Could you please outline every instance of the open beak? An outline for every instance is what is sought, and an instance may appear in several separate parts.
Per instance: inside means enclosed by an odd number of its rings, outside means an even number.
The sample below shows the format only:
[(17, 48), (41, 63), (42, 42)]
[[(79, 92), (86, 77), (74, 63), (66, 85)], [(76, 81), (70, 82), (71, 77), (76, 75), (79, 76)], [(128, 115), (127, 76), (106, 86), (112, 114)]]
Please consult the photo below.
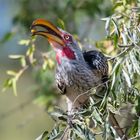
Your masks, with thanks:
[[(50, 44), (54, 43), (55, 41), (55, 43), (61, 45), (59, 46), (64, 46), (65, 44), (63, 40), (61, 31), (55, 26), (50, 22), (46, 20), (42, 19), (37, 19), (34, 21), (33, 22), (31, 26), (31, 32), (33, 36), (35, 35), (39, 35), (43, 36), (47, 38)], [(37, 29), (38, 28), (40, 29)]]

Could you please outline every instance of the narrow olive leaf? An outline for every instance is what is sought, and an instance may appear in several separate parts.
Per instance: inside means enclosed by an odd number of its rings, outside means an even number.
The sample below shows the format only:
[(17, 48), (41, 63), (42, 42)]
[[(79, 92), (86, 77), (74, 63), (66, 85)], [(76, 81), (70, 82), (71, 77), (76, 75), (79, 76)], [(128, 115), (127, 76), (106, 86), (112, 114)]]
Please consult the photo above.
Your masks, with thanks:
[(35, 46), (33, 43), (32, 46), (28, 48), (28, 50), (26, 52), (26, 56), (30, 57), (29, 58), (30, 63), (33, 65), (35, 65), (37, 60), (34, 58)]
[[(13, 87), (13, 92), (16, 97), (17, 95), (17, 88), (16, 84), (18, 80), (23, 73), (28, 67), (29, 66), (24, 67), (22, 69), (17, 72), (13, 72), (11, 71), (7, 73), (12, 74), (10, 75), (14, 77), (10, 78), (10, 80), (7, 80), (10, 82), (12, 89)], [(8, 84), (8, 83), (7, 82), (7, 84)]]
[(12, 86), (12, 79), (10, 78), (8, 79), (6, 79), (3, 86), (2, 92), (5, 92), (7, 88), (11, 88)]
[(136, 30), (134, 28), (133, 33), (132, 37), (133, 41), (133, 42), (137, 44), (138, 43), (138, 39)]
[(130, 59), (126, 59), (125, 63), (126, 65), (127, 71), (128, 69), (128, 75), (129, 73), (131, 80), (133, 76), (133, 68), (131, 67), (133, 67), (131, 63), (130, 65)]
[(107, 17), (105, 18), (101, 18), (102, 21), (106, 21), (111, 17)]
[(95, 119), (98, 123), (103, 124), (103, 121), (98, 111), (95, 109), (92, 114), (91, 116), (95, 118)]
[(26, 65), (26, 63), (25, 56), (24, 56), (20, 58), (20, 62), (22, 67), (25, 67)]
[(110, 19), (112, 18), (107, 18), (106, 21), (105, 25), (105, 29), (107, 36), (109, 36), (110, 30)]
[(17, 96), (17, 89), (16, 82), (17, 82), (16, 78), (13, 78), (12, 81), (12, 86), (14, 95)]
[(85, 137), (82, 132), (81, 127), (78, 126), (80, 125), (75, 124), (74, 127), (74, 131), (78, 136), (84, 140), (85, 140)]
[(118, 45), (118, 35), (116, 34), (114, 34), (114, 45), (116, 49)]
[(57, 127), (53, 129), (49, 135), (47, 140), (56, 140), (60, 139), (63, 134), (62, 128), (61, 131), (58, 125)]
[[(140, 127), (139, 126), (139, 120), (135, 120), (134, 122), (133, 120), (133, 123), (131, 127), (128, 131), (129, 136), (134, 137), (137, 135)], [(134, 139), (137, 140), (137, 139), (138, 138)]]
[(118, 69), (119, 68), (121, 63), (122, 63), (122, 60), (120, 59), (118, 59), (115, 65), (115, 67), (114, 65), (111, 73), (111, 76), (114, 72), (115, 74), (116, 69)]
[(107, 99), (109, 93), (108, 90), (104, 93), (104, 96), (101, 103), (99, 107), (101, 111), (102, 109), (102, 112), (105, 108), (107, 104), (108, 99), (107, 101), (108, 97)]
[(72, 127), (74, 128), (74, 133), (75, 133), (83, 140), (95, 140), (95, 135), (90, 131), (91, 130), (87, 128), (87, 127), (83, 125), (76, 124)]
[(127, 45), (128, 43), (127, 37), (125, 32), (121, 32), (121, 36), (123, 41), (123, 45)]
[(123, 75), (127, 83), (128, 87), (131, 87), (131, 81), (129, 76), (127, 72), (123, 69), (123, 71), (122, 69)]
[(123, 2), (122, 1), (118, 1), (114, 4), (113, 9), (115, 9), (120, 6), (122, 6)]
[(117, 35), (118, 36), (120, 36), (120, 33), (117, 23), (113, 17), (112, 20), (111, 20), (114, 26), (115, 32)]
[(122, 0), (123, 4), (123, 6), (126, 6), (127, 2), (126, 0)]
[(104, 125), (104, 130), (103, 137), (105, 140), (109, 140), (111, 135), (111, 131), (110, 133), (111, 129), (110, 131), (109, 117), (109, 113), (107, 113), (106, 119)]
[(1, 38), (0, 43), (4, 43), (8, 41), (12, 38), (15, 33), (11, 32), (7, 32), (9, 33), (6, 33), (2, 39)]
[(48, 131), (44, 131), (46, 132), (43, 132), (40, 136), (35, 139), (36, 140), (44, 140), (42, 139), (46, 140), (45, 139), (48, 134)]
[(54, 61), (52, 59), (48, 59), (47, 62), (48, 65), (51, 70), (55, 65)]
[(57, 21), (59, 25), (59, 26), (61, 29), (65, 29), (65, 24), (63, 20), (59, 18)]
[(26, 53), (27, 56), (33, 55), (33, 54), (35, 50), (35, 45), (31, 45), (33, 46), (29, 47)]
[(71, 130), (70, 132), (70, 136), (71, 140), (76, 140), (77, 138), (76, 139), (76, 134)]
[(9, 69), (6, 73), (11, 76), (16, 76), (17, 73), (14, 71), (10, 70)]
[(47, 69), (47, 63), (45, 59), (42, 65), (42, 69), (45, 70)]
[(131, 51), (129, 56), (130, 56), (131, 63), (132, 61), (133, 68), (135, 71), (136, 72), (140, 75), (140, 68), (139, 63), (136, 59), (133, 53)]
[(111, 126), (110, 125), (111, 132), (112, 132), (114, 136), (112, 136), (116, 139), (114, 140), (121, 140), (120, 136), (119, 138), (118, 136), (115, 129)]
[(55, 117), (59, 119), (60, 120), (67, 121), (67, 116), (65, 112), (59, 108), (55, 108), (53, 112), (50, 112), (50, 115), (53, 117)]
[(28, 39), (26, 40), (21, 40), (17, 43), (20, 45), (23, 45), (28, 46), (30, 44), (30, 40)]
[(140, 34), (140, 27), (137, 27), (137, 29), (139, 32)]
[(117, 74), (113, 73), (111, 85), (111, 91), (113, 89), (116, 79), (116, 75)]
[(20, 59), (25, 56), (23, 55), (9, 55), (9, 58), (14, 59)]
[(23, 73), (28, 67), (29, 66), (26, 66), (24, 67), (18, 71), (15, 77), (16, 80), (18, 80)]
[(61, 132), (55, 132), (55, 135), (54, 135), (48, 139), (51, 140), (59, 140), (63, 134), (63, 131), (59, 131)]

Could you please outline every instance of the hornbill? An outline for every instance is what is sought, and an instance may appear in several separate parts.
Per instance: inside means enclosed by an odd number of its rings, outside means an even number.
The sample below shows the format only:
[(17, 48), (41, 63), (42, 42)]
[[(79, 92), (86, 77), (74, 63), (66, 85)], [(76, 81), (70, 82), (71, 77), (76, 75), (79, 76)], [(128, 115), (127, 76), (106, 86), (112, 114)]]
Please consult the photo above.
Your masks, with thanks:
[[(72, 110), (78, 109), (84, 106), (89, 100), (89, 94), (91, 91), (91, 89), (99, 85), (105, 83), (108, 77), (108, 66), (107, 59), (101, 52), (94, 50), (92, 51), (82, 52), (77, 42), (71, 34), (57, 27), (50, 22), (46, 20), (42, 19), (37, 19), (32, 23), (31, 27), (31, 31), (33, 36), (36, 35), (40, 35), (46, 37), (48, 41), (53, 48), (56, 53), (57, 68), (56, 69), (56, 82), (57, 86), (61, 92), (62, 94), (66, 95), (67, 99), (68, 108), (68, 112), (72, 112)], [(116, 123), (112, 125), (117, 125)]]

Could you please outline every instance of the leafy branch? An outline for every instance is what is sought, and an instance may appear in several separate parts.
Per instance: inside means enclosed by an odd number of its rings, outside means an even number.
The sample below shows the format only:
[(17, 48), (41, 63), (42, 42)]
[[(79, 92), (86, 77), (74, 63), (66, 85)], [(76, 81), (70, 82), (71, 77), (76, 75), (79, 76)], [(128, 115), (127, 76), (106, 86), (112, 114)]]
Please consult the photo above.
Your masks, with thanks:
[[(96, 47), (102, 51), (107, 55), (109, 64), (110, 66), (109, 79), (107, 82), (92, 89), (91, 88), (92, 93), (90, 97), (90, 101), (89, 105), (82, 109), (76, 112), (69, 118), (69, 113), (64, 111), (61, 109), (56, 108), (49, 114), (57, 121), (55, 126), (50, 133), (46, 132), (46, 131), (37, 138), (37, 140), (41, 140), (46, 139), (46, 140), (59, 139), (69, 138), (73, 140), (89, 139), (96, 139), (99, 137), (105, 139), (123, 139), (117, 132), (121, 130), (127, 137), (131, 140), (139, 138), (139, 127), (140, 105), (140, 86), (139, 82), (140, 72), (140, 31), (140, 20), (139, 5), (136, 1), (132, 1), (128, 2), (125, 0), (121, 0), (114, 3), (114, 15), (102, 19), (105, 23), (105, 28), (107, 36), (107, 39), (96, 43)], [(38, 62), (34, 54), (38, 52), (37, 51), (34, 38), (30, 39), (22, 40), (18, 44), (28, 47), (25, 55), (10, 55), (10, 59), (15, 59), (20, 61), (21, 68), (18, 72), (11, 70), (7, 71), (7, 73), (11, 78), (7, 79), (4, 85), (4, 90), (12, 87), (15, 95), (17, 95), (17, 89), (16, 85), (21, 75), (31, 66), (36, 67)], [(42, 71), (45, 72), (49, 69), (54, 69), (54, 57), (51, 51), (46, 53), (40, 53), (43, 61), (41, 64)], [(126, 119), (124, 126), (119, 122), (120, 127), (116, 127), (116, 124), (112, 126), (109, 120), (111, 114), (118, 117)], [(104, 85), (106, 83), (107, 87), (105, 91), (100, 92), (105, 94), (98, 94), (98, 89)], [(84, 94), (88, 94), (85, 92), (78, 96), (73, 103), (74, 104), (77, 99)], [(46, 87), (46, 80), (44, 83), (44, 74), (41, 78)], [(49, 97), (44, 95), (43, 100)], [(64, 23), (60, 20), (63, 25), (62, 26), (64, 29)], [(69, 3), (74, 6), (74, 2)], [(66, 121), (70, 118), (70, 122)], [(47, 83), (51, 83), (50, 81)]]

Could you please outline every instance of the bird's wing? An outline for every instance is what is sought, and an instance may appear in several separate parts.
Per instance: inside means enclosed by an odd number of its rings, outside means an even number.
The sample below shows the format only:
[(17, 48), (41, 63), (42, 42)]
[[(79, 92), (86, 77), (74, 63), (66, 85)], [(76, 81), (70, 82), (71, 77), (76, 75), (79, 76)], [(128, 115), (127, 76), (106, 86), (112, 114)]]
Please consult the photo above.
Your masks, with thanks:
[[(93, 51), (84, 52), (83, 55), (85, 60), (93, 72), (99, 73), (100, 76), (101, 74), (102, 80), (103, 83), (107, 81), (108, 79), (108, 67), (107, 58), (100, 52), (95, 50)], [(123, 136), (124, 140), (127, 140), (127, 136), (126, 138), (125, 135), (123, 131), (120, 127), (118, 122), (115, 117), (115, 113), (114, 115), (110, 110), (109, 113), (109, 120), (112, 126), (113, 126), (117, 133), (122, 139)], [(103, 87), (101, 88), (99, 87), (98, 91), (97, 89), (96, 97), (96, 99), (98, 99), (97, 97), (98, 97), (101, 97), (100, 99), (104, 97), (104, 96), (104, 94), (104, 93), (106, 93), (101, 91), (106, 90), (106, 85), (103, 89)], [(103, 95), (103, 96), (100, 96), (98, 95), (98, 96), (97, 95), (97, 93), (99, 93), (101, 94), (99, 95), (102, 95)]]
[(84, 52), (83, 55), (85, 60), (93, 72), (96, 73), (101, 76), (102, 80), (101, 78), (102, 82), (106, 82), (108, 78), (108, 66), (107, 59), (101, 52), (94, 50), (92, 51)]
[(66, 85), (63, 79), (63, 75), (62, 77), (61, 72), (60, 73), (58, 67), (56, 70), (56, 76), (55, 74), (56, 81), (56, 85), (59, 90), (61, 94), (66, 94)]

